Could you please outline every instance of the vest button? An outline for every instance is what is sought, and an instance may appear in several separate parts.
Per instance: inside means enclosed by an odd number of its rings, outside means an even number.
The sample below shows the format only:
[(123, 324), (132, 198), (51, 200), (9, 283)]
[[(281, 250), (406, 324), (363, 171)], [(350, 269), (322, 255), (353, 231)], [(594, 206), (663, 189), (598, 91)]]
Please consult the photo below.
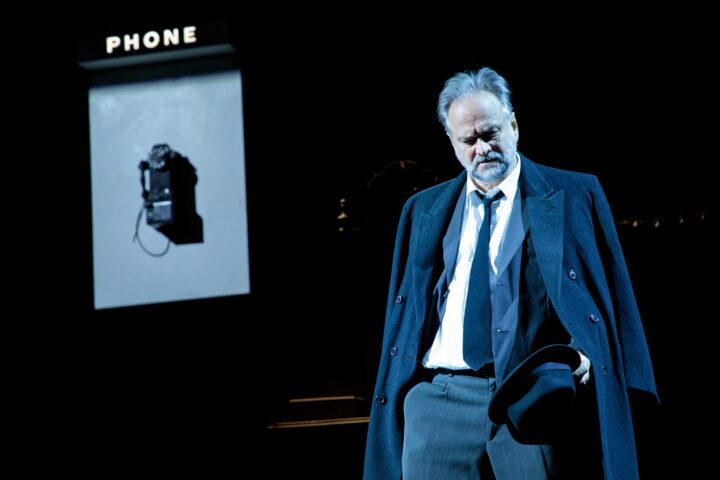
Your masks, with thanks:
[(396, 347), (392, 347), (390, 351), (391, 356), (396, 356), (398, 352), (398, 348)]
[(376, 402), (381, 405), (385, 404), (387, 400), (385, 396), (383, 395), (377, 395), (376, 398)]
[(399, 304), (403, 303), (404, 299), (402, 295), (398, 295), (395, 299), (395, 303), (398, 304)]
[(589, 317), (590, 320), (594, 323), (598, 323), (600, 320), (600, 318), (594, 314), (590, 314)]
[(568, 273), (568, 275), (571, 279), (575, 280), (577, 276), (576, 272), (572, 269), (570, 269)]

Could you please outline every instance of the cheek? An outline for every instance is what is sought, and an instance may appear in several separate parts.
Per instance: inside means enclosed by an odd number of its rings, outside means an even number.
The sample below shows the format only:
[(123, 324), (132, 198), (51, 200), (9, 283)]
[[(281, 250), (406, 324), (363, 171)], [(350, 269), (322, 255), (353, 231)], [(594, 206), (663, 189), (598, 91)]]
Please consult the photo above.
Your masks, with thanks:
[(508, 136), (507, 141), (507, 146), (510, 148), (514, 147), (518, 144), (517, 143), (518, 138), (515, 132), (513, 132)]
[(453, 146), (456, 156), (461, 159), (465, 159), (472, 158), (472, 147), (468, 147), (464, 145), (460, 144), (460, 145), (453, 143)]
[(514, 144), (514, 140), (511, 136), (507, 136), (509, 137), (504, 138), (502, 142), (498, 145), (503, 152), (507, 152), (512, 149), (512, 148)]

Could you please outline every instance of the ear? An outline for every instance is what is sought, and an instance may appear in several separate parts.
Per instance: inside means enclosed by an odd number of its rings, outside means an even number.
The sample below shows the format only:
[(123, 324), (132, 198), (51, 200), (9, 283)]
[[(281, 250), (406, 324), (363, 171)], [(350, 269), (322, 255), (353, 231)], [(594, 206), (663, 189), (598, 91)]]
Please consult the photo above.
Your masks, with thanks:
[(519, 129), (516, 117), (515, 112), (513, 111), (510, 118), (510, 124), (513, 131), (515, 137), (515, 141), (517, 142), (519, 138)]
[(451, 144), (455, 149), (455, 144), (454, 139), (451, 132), (449, 130), (445, 130), (445, 133)]
[(459, 152), (451, 132), (447, 129), (445, 132), (451, 144), (451, 146), (455, 154), (459, 159), (460, 157), (460, 152)]

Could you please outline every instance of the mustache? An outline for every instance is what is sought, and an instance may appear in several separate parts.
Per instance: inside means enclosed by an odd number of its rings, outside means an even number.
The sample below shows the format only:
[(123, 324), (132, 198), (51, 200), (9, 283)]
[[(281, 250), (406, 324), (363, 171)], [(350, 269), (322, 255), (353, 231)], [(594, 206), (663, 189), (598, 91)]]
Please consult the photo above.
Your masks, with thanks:
[(484, 156), (476, 156), (473, 163), (480, 163), (492, 161), (499, 161), (499, 162), (503, 161), (504, 157), (500, 152), (492, 151)]

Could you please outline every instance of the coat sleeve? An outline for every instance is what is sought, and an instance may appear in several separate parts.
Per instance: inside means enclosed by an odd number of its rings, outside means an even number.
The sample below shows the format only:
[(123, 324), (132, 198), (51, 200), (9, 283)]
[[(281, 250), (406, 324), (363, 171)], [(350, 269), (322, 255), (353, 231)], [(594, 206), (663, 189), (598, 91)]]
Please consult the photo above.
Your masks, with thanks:
[[(374, 395), (386, 395), (386, 401), (382, 404), (372, 402), (367, 438), (364, 466), (364, 480), (382, 480), (390, 478), (401, 478), (402, 428), (399, 408), (396, 403), (398, 396), (387, 392), (386, 385), (390, 369), (390, 354), (382, 354), (380, 361)], [(386, 320), (384, 328), (382, 352), (389, 352), (393, 341), (397, 334), (398, 323), (391, 321), (391, 314), (406, 268), (412, 219), (410, 199), (404, 207), (398, 224), (387, 303)]]
[(611, 293), (626, 383), (627, 387), (647, 392), (657, 401), (657, 392), (651, 365), (649, 352), (629, 275), (607, 198), (597, 178), (593, 177), (594, 183), (594, 207), (597, 221), (596, 234), (602, 257), (609, 289)]

